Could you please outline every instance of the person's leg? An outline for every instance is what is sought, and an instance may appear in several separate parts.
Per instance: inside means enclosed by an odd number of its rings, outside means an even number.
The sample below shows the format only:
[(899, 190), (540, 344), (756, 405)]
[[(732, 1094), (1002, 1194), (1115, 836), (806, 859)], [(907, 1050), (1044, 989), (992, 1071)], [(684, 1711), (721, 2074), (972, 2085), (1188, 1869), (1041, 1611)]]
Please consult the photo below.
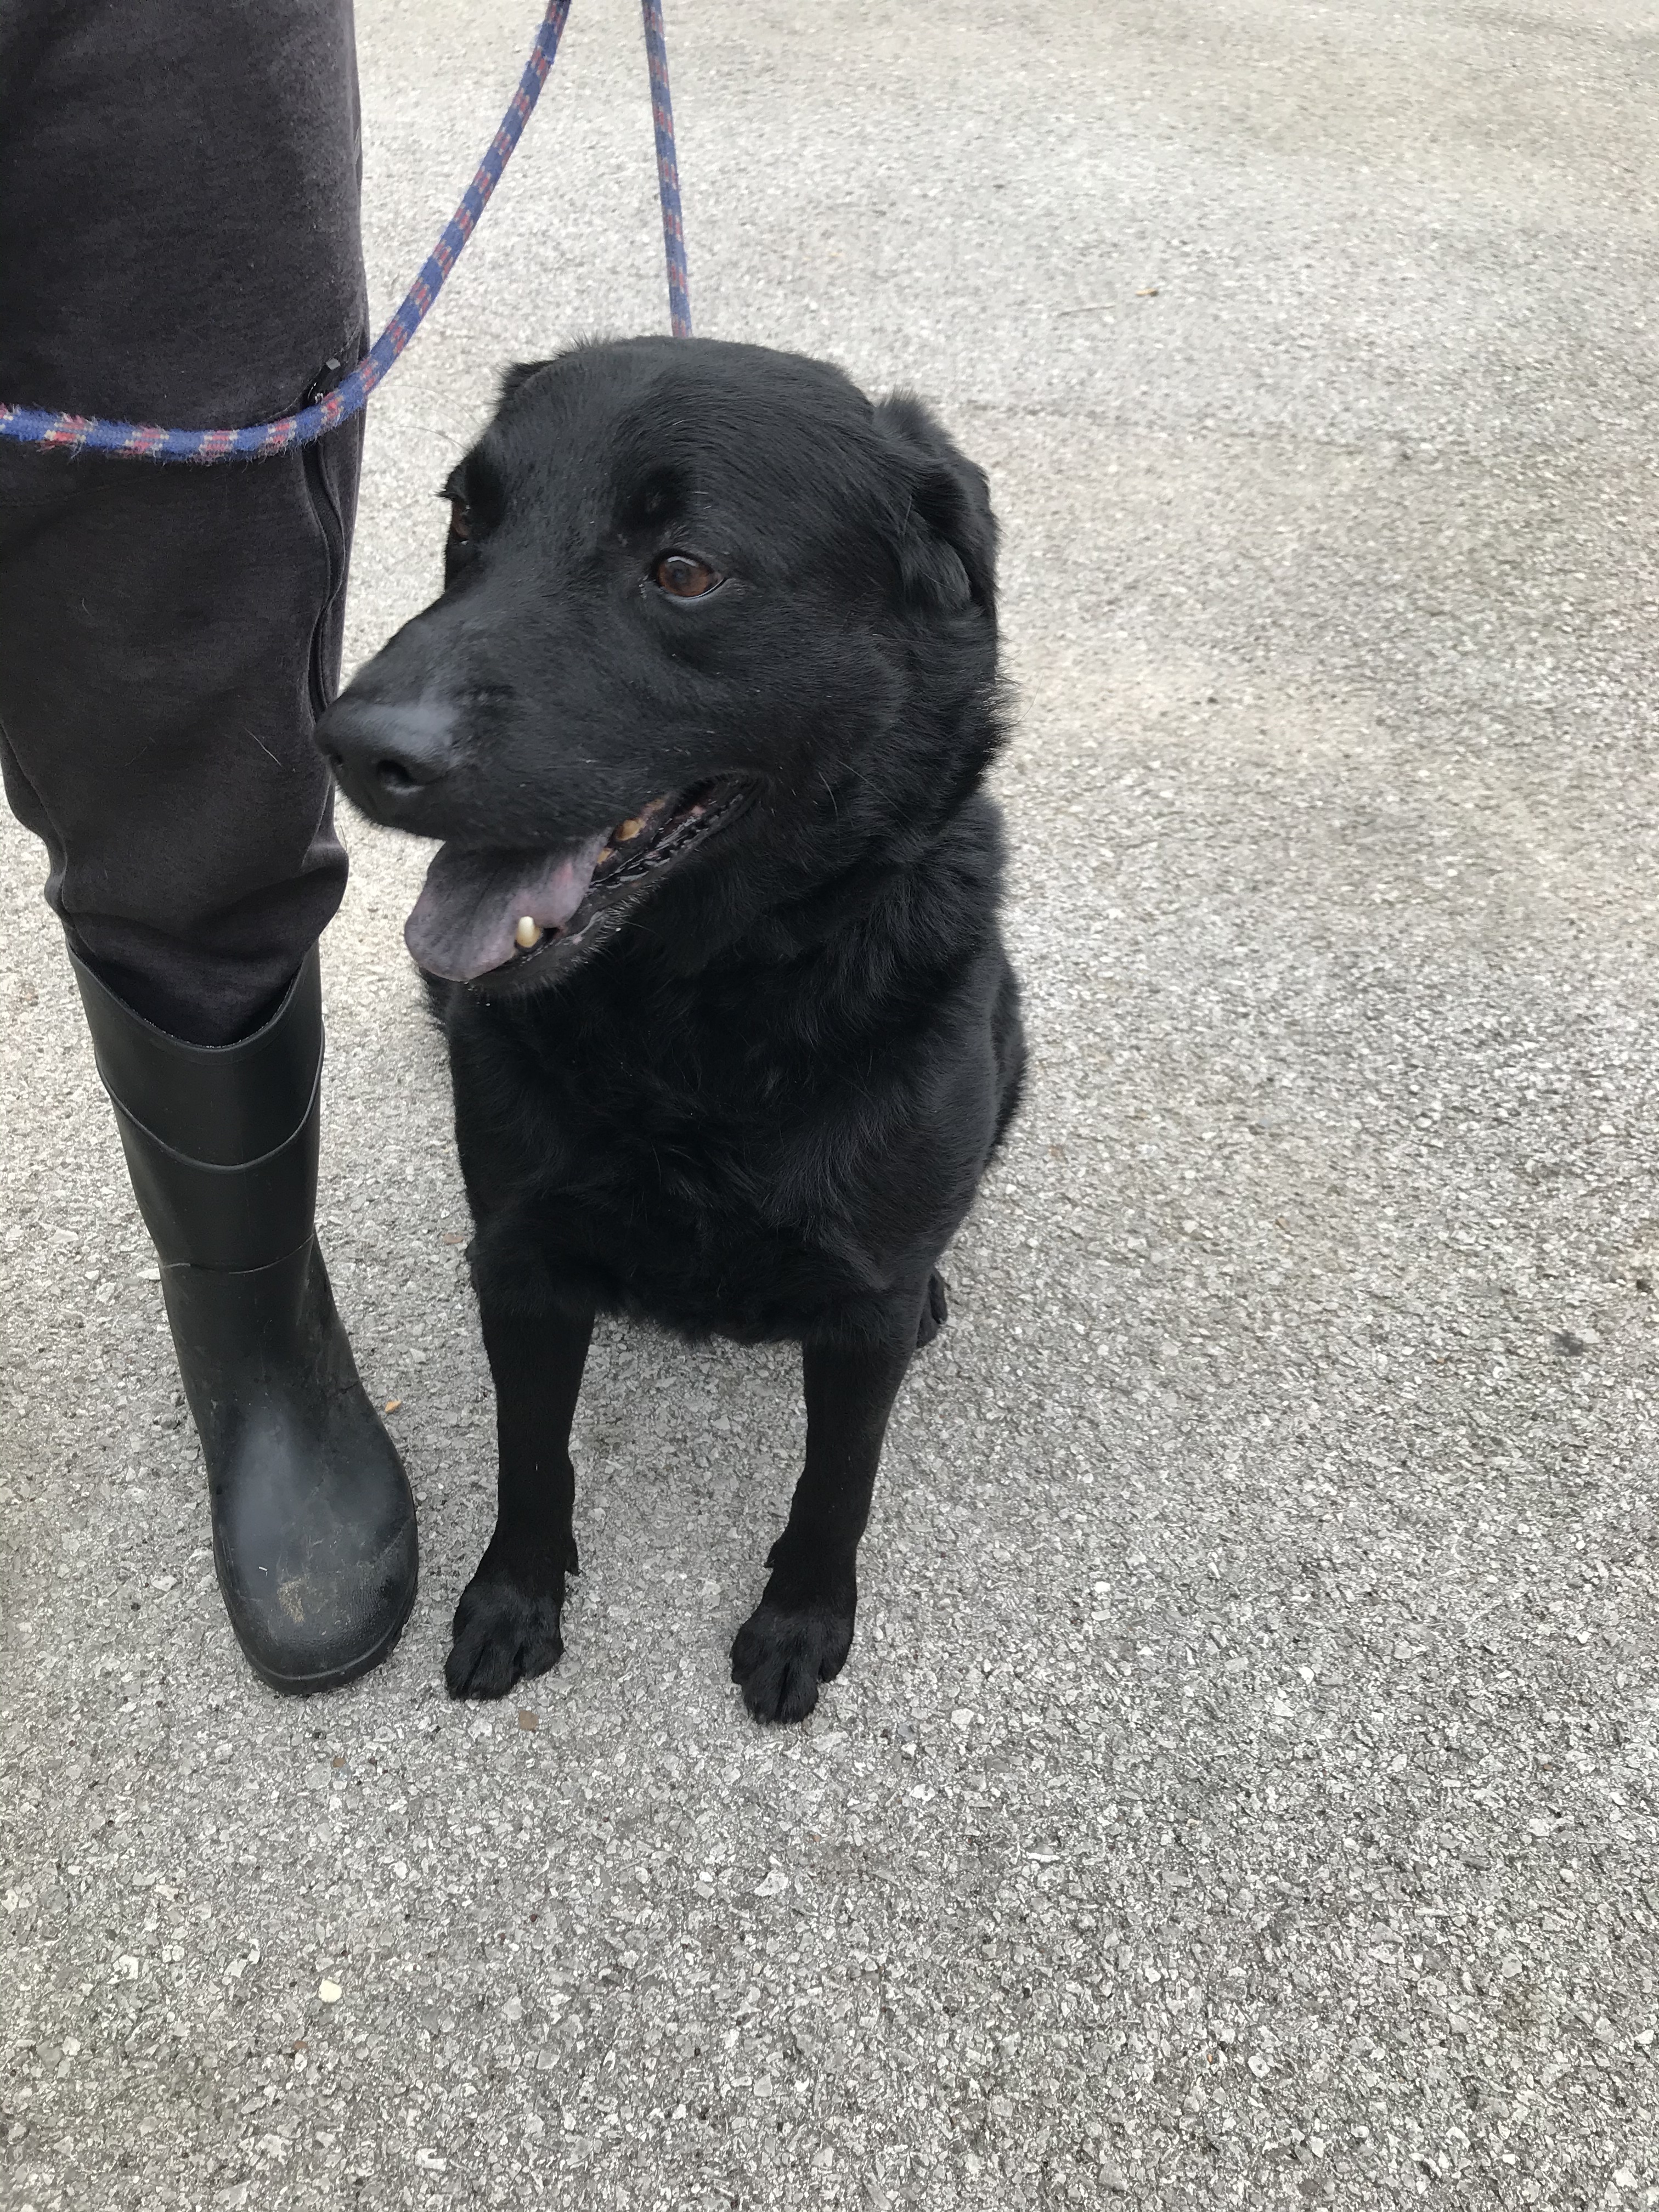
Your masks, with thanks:
[[(362, 1391), (312, 1232), (322, 1042), (314, 941), (340, 902), (346, 869), (311, 727), (335, 687), (360, 439), (355, 425), (306, 454), (198, 469), (0, 447), (0, 763), (13, 808), (48, 847), (47, 895), (65, 924), (100, 1073), (112, 1099), (140, 1208), (156, 1243), (176, 1350), (209, 1468), (216, 1562), (232, 1621), (254, 1666), (277, 1687), (319, 1688), (372, 1665), (395, 1641), (416, 1588), (414, 1510), (401, 1464)], [(366, 339), (357, 222), (357, 124), (349, 0), (14, 0), (0, 19), (0, 395), (11, 401), (191, 427), (270, 419), (346, 373)]]

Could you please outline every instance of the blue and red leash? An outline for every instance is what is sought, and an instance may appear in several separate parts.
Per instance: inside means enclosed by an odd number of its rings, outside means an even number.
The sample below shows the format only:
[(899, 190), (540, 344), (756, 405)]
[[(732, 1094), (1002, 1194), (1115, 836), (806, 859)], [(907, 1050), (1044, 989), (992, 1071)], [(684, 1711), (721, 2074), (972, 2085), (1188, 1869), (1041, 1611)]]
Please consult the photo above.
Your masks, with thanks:
[[(0, 404), (0, 439), (45, 448), (104, 453), (166, 463), (197, 463), (266, 457), (313, 441), (359, 412), (412, 339), (430, 311), (483, 212), (530, 118), (556, 58), (572, 0), (550, 0), (516, 91), (462, 201), (384, 331), (355, 370), (320, 400), (277, 421), (238, 428), (174, 429)], [(661, 0), (642, 0), (672, 327), (676, 337), (691, 334), (688, 276)]]

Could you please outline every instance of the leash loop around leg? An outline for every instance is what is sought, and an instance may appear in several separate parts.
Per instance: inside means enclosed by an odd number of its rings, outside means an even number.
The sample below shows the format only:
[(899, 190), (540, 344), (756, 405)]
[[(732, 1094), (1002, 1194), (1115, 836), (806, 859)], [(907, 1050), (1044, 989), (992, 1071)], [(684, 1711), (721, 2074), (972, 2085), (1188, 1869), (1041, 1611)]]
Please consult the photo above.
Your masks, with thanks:
[[(0, 403), (0, 440), (48, 450), (99, 453), (156, 462), (206, 464), (232, 459), (266, 458), (314, 441), (362, 410), (425, 320), (470, 239), (520, 140), (554, 63), (572, 0), (550, 0), (517, 89), (459, 204), (397, 309), (363, 361), (328, 394), (288, 417), (240, 428), (176, 429)], [(690, 336), (691, 325), (673, 123), (660, 0), (642, 0), (667, 273), (671, 325), (676, 337)]]

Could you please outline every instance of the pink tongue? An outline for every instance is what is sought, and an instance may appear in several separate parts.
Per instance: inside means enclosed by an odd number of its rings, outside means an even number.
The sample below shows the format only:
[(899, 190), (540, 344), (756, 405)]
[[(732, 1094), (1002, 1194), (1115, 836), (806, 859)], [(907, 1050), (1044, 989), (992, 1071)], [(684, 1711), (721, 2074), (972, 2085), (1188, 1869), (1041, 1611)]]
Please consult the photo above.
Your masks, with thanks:
[(576, 913), (607, 836), (603, 831), (583, 844), (558, 853), (480, 850), (445, 843), (434, 857), (419, 896), (404, 927), (405, 944), (421, 969), (436, 976), (459, 981), (471, 981), (503, 964), (515, 951), (514, 933), (520, 918), (528, 915), (544, 931), (557, 931)]

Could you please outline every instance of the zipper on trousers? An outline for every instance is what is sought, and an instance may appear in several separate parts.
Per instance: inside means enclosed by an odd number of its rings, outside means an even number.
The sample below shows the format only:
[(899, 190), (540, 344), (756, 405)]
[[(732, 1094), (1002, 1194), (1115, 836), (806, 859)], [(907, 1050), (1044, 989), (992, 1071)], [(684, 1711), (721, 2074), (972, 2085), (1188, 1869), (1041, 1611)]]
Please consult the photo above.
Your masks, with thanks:
[[(309, 650), (308, 690), (313, 717), (319, 717), (331, 702), (334, 686), (330, 650), (331, 632), (345, 581), (345, 529), (343, 515), (325, 463), (325, 453), (336, 439), (360, 434), (357, 424), (347, 424), (301, 449), (307, 491), (323, 538), (328, 570), (327, 591), (314, 623)], [(319, 402), (340, 380), (344, 369), (340, 361), (331, 357), (302, 398), (301, 406)]]

